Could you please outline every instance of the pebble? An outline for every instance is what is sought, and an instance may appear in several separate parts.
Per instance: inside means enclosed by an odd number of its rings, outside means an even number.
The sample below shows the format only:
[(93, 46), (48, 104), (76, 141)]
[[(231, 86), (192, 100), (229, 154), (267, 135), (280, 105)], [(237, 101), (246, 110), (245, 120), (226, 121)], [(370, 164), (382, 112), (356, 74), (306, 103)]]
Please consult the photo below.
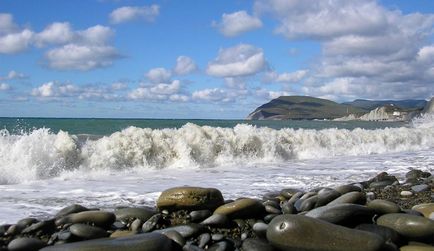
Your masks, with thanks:
[(329, 205), (317, 208), (310, 211), (305, 214), (306, 216), (314, 218), (336, 224), (342, 224), (346, 225), (350, 223), (352, 225), (368, 219), (370, 220), (374, 214), (374, 210), (362, 205), (345, 203), (346, 204)]
[(72, 204), (74, 205), (71, 205), (62, 209), (56, 214), (56, 218), (59, 218), (73, 213), (77, 213), (85, 211), (88, 211), (89, 209), (83, 206), (76, 204)]
[(300, 215), (285, 215), (276, 216), (270, 224), (266, 235), (269, 242), (274, 246), (280, 250), (326, 251), (348, 251), (350, 246), (352, 251), (377, 251), (381, 250), (384, 240), (378, 235), (363, 231), (351, 229), (333, 224), (320, 220)]
[(176, 231), (181, 234), (184, 238), (188, 238), (192, 236), (195, 236), (201, 233), (205, 230), (205, 227), (202, 225), (194, 223), (188, 223), (190, 224), (179, 225), (163, 229), (152, 231), (155, 232), (160, 233), (164, 233), (168, 231)]
[(214, 214), (218, 214), (225, 215), (232, 219), (239, 218), (254, 218), (263, 215), (265, 212), (265, 208), (260, 201), (254, 199), (247, 198), (241, 199), (221, 206), (217, 208), (214, 212)]
[(125, 221), (123, 222), (128, 222), (132, 221), (136, 219), (139, 219), (144, 222), (146, 221), (156, 213), (155, 211), (150, 209), (144, 208), (122, 208), (114, 211), (115, 217), (116, 215), (116, 220)]
[(426, 238), (434, 236), (434, 221), (428, 219), (423, 217), (406, 214), (394, 213), (396, 214), (387, 214), (382, 216), (377, 219), (377, 224), (383, 226), (388, 227), (396, 231), (400, 234), (410, 239)]
[(157, 201), (157, 206), (160, 210), (164, 209), (177, 210), (182, 209), (195, 210), (208, 209), (213, 210), (218, 207), (224, 203), (223, 197), (220, 191), (214, 188), (188, 187), (174, 187), (166, 190), (162, 192)]
[(354, 192), (350, 192), (346, 193), (339, 197), (335, 199), (326, 205), (334, 205), (346, 203), (359, 204), (365, 204), (366, 200), (366, 198), (365, 194), (362, 193), (357, 191), (352, 191)]
[(212, 215), (200, 223), (200, 224), (204, 225), (213, 226), (222, 226), (226, 225), (229, 221), (228, 217), (226, 215), (218, 214), (214, 214)]
[(401, 212), (401, 210), (399, 206), (395, 203), (390, 201), (379, 199), (375, 199), (377, 200), (373, 200), (367, 203), (367, 207), (372, 209), (378, 214), (380, 214), (397, 213)]
[(198, 222), (202, 221), (212, 215), (212, 212), (209, 210), (196, 210), (189, 213), (190, 219), (193, 222)]
[(40, 240), (35, 238), (21, 237), (22, 238), (17, 238), (13, 240), (9, 243), (7, 247), (9, 251), (36, 251), (46, 246), (46, 243)]
[(248, 238), (244, 240), (242, 244), (242, 249), (248, 251), (273, 251), (274, 249), (271, 245), (264, 241), (260, 239), (256, 239)]
[(79, 223), (80, 224), (74, 224), (69, 227), (69, 231), (75, 236), (85, 239), (92, 239), (101, 238), (109, 236), (109, 235), (104, 229), (97, 227)]
[(413, 210), (417, 211), (421, 213), (427, 218), (434, 220), (434, 214), (433, 216), (434, 210), (434, 203), (424, 203), (426, 204), (421, 204), (413, 206), (412, 209)]
[(211, 239), (211, 235), (208, 233), (205, 233), (201, 234), (198, 238), (198, 245), (200, 248), (204, 248), (209, 242)]
[(178, 232), (173, 230), (169, 230), (171, 231), (166, 231), (162, 233), (170, 239), (179, 244), (180, 246), (184, 246), (186, 242), (185, 238)]
[(142, 231), (146, 233), (147, 232), (149, 232), (154, 229), (162, 217), (161, 214), (157, 214), (155, 215), (154, 215), (145, 222), (142, 226)]
[(430, 186), (426, 184), (422, 184), (418, 185), (415, 185), (411, 187), (411, 189), (412, 191), (417, 193), (426, 191), (430, 189)]
[(113, 224), (116, 218), (116, 217), (113, 213), (109, 212), (97, 211), (84, 211), (82, 212), (70, 214), (59, 219), (55, 221), (57, 226), (62, 225), (69, 223), (75, 224), (76, 223), (91, 223), (97, 226), (102, 228), (107, 229)]
[(403, 197), (410, 197), (414, 194), (410, 191), (401, 191), (400, 195)]

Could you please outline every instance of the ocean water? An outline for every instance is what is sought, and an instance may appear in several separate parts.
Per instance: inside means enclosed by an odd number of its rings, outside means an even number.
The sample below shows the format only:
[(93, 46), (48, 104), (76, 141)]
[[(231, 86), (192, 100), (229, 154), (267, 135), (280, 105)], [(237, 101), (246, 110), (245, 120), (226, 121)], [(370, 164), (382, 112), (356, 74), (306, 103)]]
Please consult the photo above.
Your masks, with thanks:
[(111, 210), (118, 206), (153, 206), (161, 191), (174, 186), (192, 185), (219, 188), (226, 199), (244, 196), (259, 197), (265, 193), (288, 187), (306, 189), (321, 186), (332, 186), (367, 179), (384, 170), (401, 178), (407, 171), (416, 168), (432, 172), (434, 168), (434, 120), (431, 114), (407, 123), (373, 122), (294, 121), (183, 120), (91, 119), (32, 119), (0, 118), (0, 223), (12, 223), (27, 216), (48, 218), (61, 208), (74, 203)]

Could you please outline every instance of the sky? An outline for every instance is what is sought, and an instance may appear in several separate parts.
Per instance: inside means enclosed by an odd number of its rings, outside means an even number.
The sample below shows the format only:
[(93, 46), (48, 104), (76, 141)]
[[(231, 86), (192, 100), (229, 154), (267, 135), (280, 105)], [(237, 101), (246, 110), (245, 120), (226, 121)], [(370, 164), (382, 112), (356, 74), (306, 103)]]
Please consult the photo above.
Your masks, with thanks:
[(0, 0), (0, 117), (67, 117), (233, 119), (244, 118), (258, 106), (282, 95), (306, 95), (329, 99), (340, 102), (358, 99), (429, 99), (434, 93), (434, 2), (430, 0), (399, 1), (385, 0), (223, 0), (216, 1), (188, 0), (137, 1), (133, 0), (88, 0), (84, 1), (60, 0)]

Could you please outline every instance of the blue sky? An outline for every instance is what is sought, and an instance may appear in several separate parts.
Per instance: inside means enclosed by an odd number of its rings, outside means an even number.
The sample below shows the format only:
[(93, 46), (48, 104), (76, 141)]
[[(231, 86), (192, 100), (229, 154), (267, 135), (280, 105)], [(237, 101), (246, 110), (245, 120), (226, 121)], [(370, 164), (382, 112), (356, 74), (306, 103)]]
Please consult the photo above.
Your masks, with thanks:
[(405, 1), (343, 0), (328, 1), (312, 0), (296, 0), (174, 1), (93, 0), (83, 1), (49, 0), (28, 1), (22, 0), (0, 0), (0, 116), (53, 117), (128, 117), (151, 118), (244, 118), (259, 105), (281, 95), (307, 95), (345, 101), (358, 98), (375, 99), (427, 99), (434, 95), (434, 3), (430, 0)]

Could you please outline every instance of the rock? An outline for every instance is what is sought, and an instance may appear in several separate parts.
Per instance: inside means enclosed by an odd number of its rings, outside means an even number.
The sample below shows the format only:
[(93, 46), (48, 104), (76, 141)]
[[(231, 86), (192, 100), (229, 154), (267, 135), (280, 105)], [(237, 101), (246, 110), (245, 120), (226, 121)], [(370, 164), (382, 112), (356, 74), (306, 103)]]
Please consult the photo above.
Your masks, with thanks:
[(415, 185), (411, 187), (411, 189), (412, 191), (417, 193), (426, 191), (430, 189), (430, 186), (426, 184), (422, 184), (418, 185)]
[(69, 227), (70, 232), (74, 235), (80, 238), (87, 239), (95, 239), (100, 238), (107, 237), (110, 235), (103, 229), (98, 227), (90, 226), (85, 224), (77, 223), (79, 224), (74, 224)]
[(142, 226), (142, 231), (146, 233), (152, 231), (156, 226), (162, 217), (161, 214), (155, 214), (145, 222)]
[(273, 206), (269, 205), (265, 205), (265, 211), (269, 213), (276, 214), (281, 214), (281, 210)]
[(190, 219), (193, 222), (198, 222), (202, 221), (212, 215), (212, 212), (209, 210), (197, 210), (189, 213)]
[(341, 193), (337, 191), (332, 189), (327, 189), (329, 190), (323, 190), (319, 191), (318, 195), (318, 199), (315, 205), (315, 207), (318, 207), (323, 206), (327, 204), (332, 201), (341, 196)]
[(257, 200), (253, 199), (246, 198), (244, 199), (240, 199), (230, 203), (222, 205), (215, 210), (213, 214), (218, 214), (225, 215), (232, 219), (239, 218), (257, 218), (261, 216), (265, 213), (265, 209), (261, 202)]
[(359, 187), (354, 185), (342, 185), (340, 186), (335, 188), (334, 190), (338, 192), (343, 195), (344, 194), (351, 192), (360, 192), (363, 190)]
[(401, 191), (400, 195), (403, 197), (410, 197), (414, 194), (410, 191)]
[(315, 206), (318, 201), (318, 195), (315, 195), (303, 200), (302, 201), (298, 209), (298, 211), (303, 212), (308, 211), (314, 208), (315, 208)]
[(177, 244), (162, 234), (154, 233), (147, 233), (145, 234), (139, 234), (125, 237), (113, 238), (105, 238), (86, 241), (64, 244), (47, 247), (42, 249), (41, 251), (120, 251), (118, 250), (127, 251), (140, 251), (144, 250), (149, 251), (171, 251), (180, 249)]
[(244, 240), (242, 244), (242, 249), (248, 251), (273, 251), (274, 249), (271, 245), (266, 242), (262, 240), (258, 239), (257, 239), (248, 238)]
[(232, 250), (231, 247), (230, 243), (227, 241), (222, 241), (215, 243), (208, 248), (207, 250), (210, 251), (227, 251)]
[(54, 232), (55, 231), (55, 227), (54, 220), (45, 220), (47, 221), (43, 221), (35, 223), (29, 226), (22, 230), (21, 234), (31, 234), (35, 233), (39, 231), (46, 234), (50, 234)]
[(332, 223), (336, 224), (349, 225), (353, 225), (364, 222), (371, 219), (374, 214), (374, 210), (361, 205), (356, 204), (352, 204), (344, 203), (346, 204), (329, 205), (317, 208), (310, 211), (305, 214), (305, 216), (322, 220)]
[(226, 225), (229, 221), (228, 217), (226, 215), (218, 214), (213, 214), (202, 222), (200, 224), (204, 225), (213, 226), (222, 226)]
[(179, 225), (163, 229), (153, 231), (155, 232), (153, 233), (164, 233), (168, 231), (176, 231), (181, 234), (184, 238), (188, 238), (202, 233), (205, 229), (206, 228), (202, 225), (194, 223), (188, 223), (190, 224)]
[(428, 219), (423, 217), (406, 214), (401, 214), (397, 213), (395, 214), (387, 214), (382, 216), (377, 219), (377, 224), (383, 226), (388, 227), (396, 231), (400, 234), (410, 239), (414, 239), (425, 238), (433, 237), (434, 233), (434, 221)]
[(404, 246), (400, 247), (400, 251), (434, 251), (434, 247), (432, 246), (422, 246), (410, 245), (406, 245), (408, 246)]
[(417, 211), (423, 214), (425, 216), (423, 217), (429, 218), (432, 220), (434, 220), (434, 214), (433, 216), (434, 210), (434, 203), (424, 203), (426, 204), (421, 204), (413, 206), (412, 209), (413, 210)]
[(273, 218), (281, 214), (269, 214), (264, 217), (264, 221), (265, 223), (269, 223)]
[(377, 214), (381, 214), (396, 213), (402, 212), (401, 211), (400, 207), (396, 204), (390, 201), (378, 199), (376, 199), (367, 203), (366, 207), (373, 209)]
[(366, 202), (366, 197), (363, 193), (354, 191), (356, 192), (350, 192), (346, 193), (330, 202), (326, 205), (334, 205), (346, 203), (361, 204), (365, 204)]
[(136, 232), (140, 232), (142, 229), (143, 224), (142, 220), (138, 219), (137, 219), (133, 221), (130, 226), (131, 231)]
[(258, 222), (254, 224), (252, 228), (256, 235), (260, 237), (264, 237), (266, 236), (266, 232), (268, 228), (268, 224), (266, 224), (262, 222)]
[(410, 170), (410, 171), (406, 173), (405, 177), (408, 179), (415, 179), (426, 178), (430, 176), (430, 174), (426, 172), (424, 172), (420, 170), (414, 169), (415, 170)]
[(192, 244), (188, 243), (185, 245), (184, 246), (182, 250), (185, 251), (203, 251), (205, 250), (201, 248)]
[(36, 251), (48, 245), (44, 242), (40, 240), (35, 238), (21, 237), (22, 238), (17, 238), (13, 240), (9, 243), (7, 247), (9, 251)]
[(356, 229), (373, 233), (378, 235), (382, 237), (385, 241), (398, 242), (399, 236), (399, 234), (397, 232), (390, 228), (378, 225), (370, 224), (361, 224), (355, 227), (355, 229)]
[(84, 211), (82, 212), (70, 214), (61, 218), (55, 221), (57, 226), (62, 225), (69, 223), (75, 224), (76, 223), (90, 223), (102, 228), (107, 229), (114, 223), (116, 217), (113, 213), (100, 211)]
[(181, 247), (185, 245), (186, 242), (184, 238), (181, 234), (176, 231), (172, 230), (173, 231), (167, 231), (162, 233), (170, 239), (179, 244)]
[(224, 239), (226, 237), (222, 234), (216, 233), (218, 234), (213, 234), (211, 235), (211, 239), (214, 241), (220, 241)]
[(213, 210), (218, 207), (224, 203), (223, 197), (220, 191), (214, 188), (187, 187), (176, 187), (163, 191), (157, 201), (157, 206), (160, 210), (164, 209), (175, 210), (184, 209), (191, 210), (195, 210), (208, 209)]
[(114, 211), (115, 217), (116, 215), (116, 220), (118, 220), (126, 222), (130, 222), (136, 219), (140, 219), (144, 222), (146, 221), (156, 213), (155, 211), (150, 209), (144, 208), (122, 208)]
[(288, 201), (284, 202), (283, 202), (281, 206), (282, 212), (282, 213), (287, 214), (291, 214), (295, 213), (296, 210), (293, 204)]
[(316, 251), (348, 251), (350, 246), (352, 251), (379, 251), (383, 245), (384, 240), (378, 235), (363, 231), (351, 229), (333, 224), (320, 220), (300, 215), (285, 215), (276, 216), (269, 225), (267, 232), (267, 239), (272, 245), (280, 250), (291, 251), (291, 250)]
[(204, 248), (210, 241), (211, 239), (211, 235), (208, 233), (205, 233), (201, 234), (198, 238), (198, 245), (200, 248)]
[(110, 236), (111, 238), (115, 238), (122, 237), (131, 236), (137, 234), (136, 232), (128, 230), (117, 230), (113, 232)]
[(390, 185), (394, 184), (394, 181), (390, 180), (386, 180), (384, 181), (378, 181), (370, 183), (369, 187), (372, 188), (376, 189), (380, 189)]
[(280, 195), (286, 198), (286, 199), (290, 199), (294, 194), (301, 192), (300, 190), (291, 188), (285, 188), (287, 189), (283, 189), (280, 191)]
[(62, 209), (56, 214), (56, 218), (59, 218), (73, 213), (77, 213), (85, 211), (86, 211), (90, 210), (85, 207), (77, 204), (72, 204), (74, 205), (71, 205)]

